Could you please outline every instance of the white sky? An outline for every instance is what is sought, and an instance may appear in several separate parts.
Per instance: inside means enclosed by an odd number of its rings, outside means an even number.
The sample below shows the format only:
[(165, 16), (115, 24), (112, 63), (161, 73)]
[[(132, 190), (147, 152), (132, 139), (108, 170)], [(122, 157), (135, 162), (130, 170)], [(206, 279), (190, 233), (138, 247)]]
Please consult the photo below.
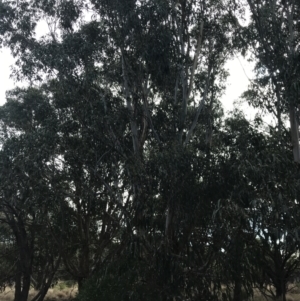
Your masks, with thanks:
[(241, 56), (236, 56), (234, 59), (230, 60), (226, 63), (225, 68), (229, 70), (230, 75), (227, 80), (227, 86), (225, 94), (222, 98), (222, 101), (225, 111), (232, 110), (233, 108), (234, 101), (238, 100), (241, 95), (247, 88), (249, 84), (249, 79), (253, 79), (254, 75), (253, 71), (254, 65), (253, 63), (249, 63), (246, 59)]

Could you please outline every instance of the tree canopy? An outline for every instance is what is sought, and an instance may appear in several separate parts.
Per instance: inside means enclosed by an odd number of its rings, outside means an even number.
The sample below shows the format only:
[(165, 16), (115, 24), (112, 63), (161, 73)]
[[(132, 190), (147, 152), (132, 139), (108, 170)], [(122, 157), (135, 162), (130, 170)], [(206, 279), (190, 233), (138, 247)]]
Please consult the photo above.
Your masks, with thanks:
[[(270, 282), (275, 289), (268, 292), (285, 300), (287, 285), (299, 268), (299, 157), (299, 20), (299, 4), (292, 0), (279, 1), (205, 0), (60, 0), (6, 0), (0, 2), (0, 42), (3, 47), (9, 47), (16, 60), (12, 75), (18, 81), (27, 82), (27, 88), (18, 87), (7, 92), (7, 101), (0, 109), (0, 257), (0, 285), (15, 282), (15, 301), (26, 301), (31, 284), (38, 290), (34, 300), (42, 301), (52, 283), (59, 277), (68, 277), (78, 282), (78, 300), (228, 300), (239, 301), (252, 295), (257, 286), (265, 295)], [(242, 96), (250, 105), (273, 114), (277, 124), (266, 125), (260, 115), (250, 122), (238, 108), (225, 116), (220, 99), (225, 90), (228, 73), (224, 64), (237, 53), (250, 54), (256, 61), (256, 77)], [(39, 38), (35, 30), (42, 22), (47, 23), (49, 31)], [(248, 25), (239, 25), (246, 11), (251, 13)]]

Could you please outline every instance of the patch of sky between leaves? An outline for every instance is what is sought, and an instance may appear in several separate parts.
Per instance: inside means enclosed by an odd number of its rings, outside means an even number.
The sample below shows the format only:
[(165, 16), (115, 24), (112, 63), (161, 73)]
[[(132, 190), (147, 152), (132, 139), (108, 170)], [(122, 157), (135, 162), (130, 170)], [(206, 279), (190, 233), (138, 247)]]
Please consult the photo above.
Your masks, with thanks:
[[(15, 82), (11, 77), (11, 69), (15, 62), (15, 60), (11, 54), (10, 48), (0, 48), (0, 87), (0, 105), (3, 105), (6, 101), (6, 91), (13, 89), (17, 86), (22, 87), (29, 85), (24, 82)], [(37, 25), (35, 29), (35, 35), (36, 39), (39, 39), (46, 35), (50, 33), (53, 28), (49, 24), (51, 23), (46, 20), (41, 20)], [(87, 12), (81, 22), (86, 22), (94, 18), (91, 12)]]

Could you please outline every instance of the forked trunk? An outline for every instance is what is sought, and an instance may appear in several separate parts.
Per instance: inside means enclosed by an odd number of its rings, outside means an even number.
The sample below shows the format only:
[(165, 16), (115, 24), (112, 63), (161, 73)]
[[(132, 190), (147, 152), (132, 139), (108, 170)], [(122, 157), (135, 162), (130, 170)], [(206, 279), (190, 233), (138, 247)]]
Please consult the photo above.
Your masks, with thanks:
[(19, 263), (20, 270), (18, 274), (17, 273), (15, 288), (15, 296), (14, 301), (27, 301), (29, 293), (30, 287), (30, 273), (27, 272), (29, 271), (22, 271), (21, 263), (20, 265)]

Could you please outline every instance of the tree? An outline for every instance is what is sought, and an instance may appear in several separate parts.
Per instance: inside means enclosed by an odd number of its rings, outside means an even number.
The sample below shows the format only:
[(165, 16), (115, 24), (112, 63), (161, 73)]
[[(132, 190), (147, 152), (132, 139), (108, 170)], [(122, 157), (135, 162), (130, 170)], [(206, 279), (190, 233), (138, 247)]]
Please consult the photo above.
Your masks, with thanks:
[[(219, 101), (227, 75), (224, 64), (233, 53), (258, 38), (254, 27), (240, 29), (235, 19), (245, 6), (234, 1), (186, 1), (136, 0), (45, 1), (0, 2), (0, 34), (2, 44), (10, 47), (17, 61), (14, 77), (29, 81), (30, 89), (17, 89), (8, 95), (9, 102), (1, 110), (3, 138), (2, 159), (2, 188), (1, 211), (14, 228), (15, 220), (21, 219), (23, 238), (28, 238), (28, 277), (40, 272), (40, 265), (61, 259), (66, 270), (79, 283), (79, 299), (101, 298), (127, 300), (153, 299), (159, 296), (163, 301), (183, 298), (213, 300), (226, 299), (241, 300), (244, 289), (248, 296), (253, 288), (256, 252), (267, 252), (265, 263), (276, 248), (269, 244), (270, 233), (279, 227), (289, 241), (290, 251), (297, 247), (290, 239), (295, 228), (292, 218), (286, 218), (285, 211), (296, 212), (293, 202), (298, 193), (297, 170), (290, 161), (283, 122), (278, 112), (280, 141), (274, 130), (263, 134), (259, 119), (252, 125), (238, 113), (225, 120)], [(282, 69), (272, 75), (280, 86), (279, 95), (282, 99), (288, 96)], [(50, 32), (37, 40), (34, 30), (40, 20), (47, 20)], [(256, 89), (245, 94), (254, 104), (260, 100)], [(280, 114), (286, 114), (292, 103), (280, 102)], [(49, 240), (56, 246), (47, 253)], [(149, 294), (145, 295), (145, 286), (152, 288)], [(278, 197), (281, 185), (286, 192)], [(16, 208), (10, 204), (15, 197), (17, 201)], [(90, 20), (87, 16), (89, 11), (94, 12)], [(221, 290), (225, 282), (228, 292)], [(288, 175), (288, 182), (283, 175), (286, 171)], [(25, 297), (29, 281), (23, 292)], [(95, 296), (90, 296), (89, 291), (95, 292)], [(264, 82), (262, 77), (256, 84)]]
[(116, 97), (88, 80), (91, 70), (86, 73), (82, 75), (82, 79), (52, 80), (45, 89), (53, 95), (53, 103), (59, 120), (57, 130), (60, 137), (58, 144), (58, 154), (61, 164), (61, 177), (59, 185), (64, 184), (60, 189), (63, 200), (64, 227), (56, 227), (55, 232), (61, 234), (62, 256), (67, 271), (77, 280), (80, 290), (85, 279), (90, 277), (97, 266), (101, 264), (109, 253), (109, 246), (117, 234), (120, 228), (121, 218), (123, 208), (118, 189), (122, 172), (118, 143), (111, 129), (112, 125), (120, 138), (125, 132), (125, 125), (120, 118), (116, 125), (116, 118), (123, 110), (120, 98)]
[[(274, 131), (273, 137), (270, 137), (267, 146), (268, 153), (272, 152), (273, 158), (271, 162), (265, 163), (265, 172), (264, 179), (261, 185), (261, 193), (256, 203), (256, 209), (260, 214), (255, 221), (256, 225), (260, 230), (257, 235), (260, 249), (258, 255), (260, 266), (276, 289), (276, 297), (285, 300), (285, 296), (291, 276), (293, 275), (299, 266), (299, 260), (295, 255), (299, 249), (298, 228), (297, 221), (299, 217), (298, 199), (299, 191), (299, 168), (291, 160), (290, 149), (285, 146), (279, 145), (278, 134)], [(286, 131), (285, 136), (286, 145), (288, 145), (288, 134)]]
[[(276, 288), (276, 296), (285, 299), (288, 281), (299, 266), (299, 260), (294, 257), (299, 247), (297, 222), (299, 214), (298, 202), (299, 186), (298, 178), (299, 174), (298, 166), (293, 163), (289, 144), (288, 131), (281, 132), (281, 138), (277, 139), (279, 134), (274, 127), (262, 128), (261, 119), (257, 117), (252, 125), (239, 114), (233, 117), (226, 120), (227, 126), (227, 133), (226, 137), (229, 148), (230, 159), (228, 185), (233, 178), (234, 186), (232, 190), (229, 204), (222, 209), (226, 213), (234, 204), (239, 213), (241, 222), (234, 226), (237, 230), (230, 234), (231, 239), (229, 247), (224, 247), (225, 251), (232, 250), (235, 263), (237, 256), (233, 250), (235, 246), (232, 236), (240, 231), (241, 238), (237, 241), (238, 247), (243, 249), (241, 256), (248, 256), (236, 264), (240, 270), (247, 262), (246, 269), (242, 270), (245, 274), (249, 270), (248, 278), (251, 284), (261, 285), (264, 292), (263, 282), (267, 279)], [(247, 251), (243, 245), (243, 241), (247, 242)], [(235, 224), (238, 219), (234, 218)], [(256, 274), (259, 270), (261, 275)], [(233, 215), (232, 210), (229, 215)]]
[[(60, 261), (55, 244), (50, 249), (48, 240), (44, 240), (45, 231), (48, 227), (47, 222), (55, 197), (55, 192), (52, 188), (49, 179), (52, 175), (47, 167), (52, 161), (54, 148), (52, 142), (56, 140), (55, 121), (48, 99), (39, 91), (35, 89), (16, 89), (8, 94), (7, 103), (1, 108), (0, 115), (2, 126), (1, 138), (2, 142), (2, 147), (0, 155), (1, 173), (0, 203), (1, 215), (1, 224), (9, 229), (10, 236), (14, 238), (14, 243), (16, 267), (13, 268), (15, 285), (15, 300), (27, 300), (32, 277), (37, 269), (41, 269), (39, 260), (44, 259), (43, 271), (48, 274), (41, 277), (40, 290), (33, 300), (43, 300), (51, 283)], [(44, 251), (43, 255), (38, 255), (37, 248)]]
[[(299, 79), (298, 75), (299, 65), (299, 4), (295, 1), (291, 0), (285, 1), (261, 1), (256, 3), (252, 0), (248, 0), (248, 6), (251, 12), (251, 22), (247, 29), (240, 29), (244, 34), (247, 46), (253, 51), (254, 56), (257, 60), (257, 79), (253, 84), (251, 103), (257, 107), (261, 107), (275, 115), (278, 121), (278, 129), (280, 132), (284, 124), (283, 116), (288, 116), (290, 124), (294, 161), (298, 163), (300, 159), (299, 142), (298, 101), (299, 97)], [(267, 86), (270, 87), (274, 96), (272, 101), (268, 98), (261, 97), (259, 90)]]

